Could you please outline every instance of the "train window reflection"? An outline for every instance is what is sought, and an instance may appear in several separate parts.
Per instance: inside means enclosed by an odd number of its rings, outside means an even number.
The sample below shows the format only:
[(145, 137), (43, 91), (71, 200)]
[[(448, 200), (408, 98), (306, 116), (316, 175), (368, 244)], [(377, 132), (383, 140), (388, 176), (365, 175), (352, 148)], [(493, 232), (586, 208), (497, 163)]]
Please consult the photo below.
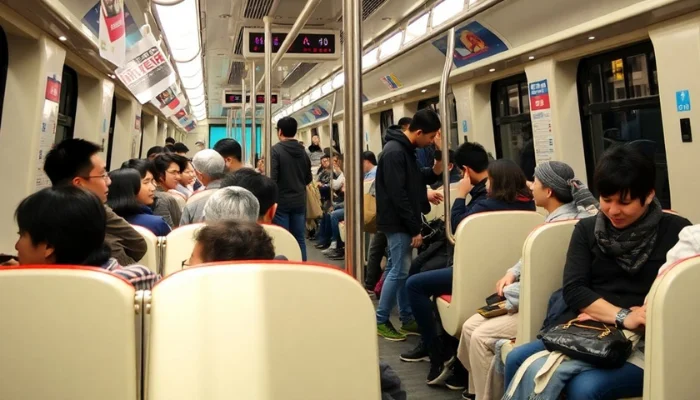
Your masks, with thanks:
[(535, 162), (534, 144), (532, 138), (527, 80), (525, 73), (493, 83), (491, 92), (494, 129), (497, 158), (504, 158), (512, 160), (520, 165), (528, 179), (532, 179), (534, 174)]
[(592, 178), (595, 166), (605, 150), (615, 145), (633, 142), (643, 142), (653, 156), (657, 167), (656, 188), (657, 195), (664, 208), (671, 208), (670, 190), (658, 88), (656, 80), (656, 64), (651, 41), (582, 60), (579, 66), (578, 84), (587, 171), (589, 180)]
[(60, 101), (59, 104), (59, 111), (56, 129), (55, 143), (59, 143), (63, 140), (73, 138), (78, 92), (78, 79), (77, 74), (71, 67), (64, 66), (62, 75)]

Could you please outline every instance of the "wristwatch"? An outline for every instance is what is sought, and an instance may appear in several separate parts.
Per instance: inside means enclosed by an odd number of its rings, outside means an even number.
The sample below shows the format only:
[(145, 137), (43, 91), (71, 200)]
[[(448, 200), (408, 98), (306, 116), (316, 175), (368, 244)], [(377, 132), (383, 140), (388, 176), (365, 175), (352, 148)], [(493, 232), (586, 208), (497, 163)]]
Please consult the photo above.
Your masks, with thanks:
[(629, 314), (632, 313), (630, 309), (623, 308), (616, 314), (615, 323), (616, 327), (619, 329), (624, 329), (624, 321)]

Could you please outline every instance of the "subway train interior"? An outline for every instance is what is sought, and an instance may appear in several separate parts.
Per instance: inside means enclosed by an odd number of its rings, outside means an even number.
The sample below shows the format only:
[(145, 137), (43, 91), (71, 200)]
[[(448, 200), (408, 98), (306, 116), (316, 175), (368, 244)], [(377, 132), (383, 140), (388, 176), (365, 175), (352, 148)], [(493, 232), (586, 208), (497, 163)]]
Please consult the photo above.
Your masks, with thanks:
[(604, 399), (699, 400), (700, 354), (692, 311), (700, 275), (700, 188), (700, 95), (700, 0), (0, 0), (0, 169), (6, 189), (0, 201), (0, 400), (78, 399), (133, 400), (183, 399), (416, 400)]

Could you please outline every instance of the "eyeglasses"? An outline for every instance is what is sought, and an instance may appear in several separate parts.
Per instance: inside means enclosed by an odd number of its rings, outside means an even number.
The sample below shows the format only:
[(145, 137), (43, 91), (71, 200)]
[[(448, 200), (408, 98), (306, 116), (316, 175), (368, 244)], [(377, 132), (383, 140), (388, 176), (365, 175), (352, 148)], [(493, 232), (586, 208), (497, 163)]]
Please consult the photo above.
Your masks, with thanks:
[(100, 178), (104, 180), (105, 181), (110, 181), (110, 178), (107, 172), (102, 173), (104, 174), (98, 175), (90, 175), (83, 177), (83, 178), (88, 180), (94, 178)]

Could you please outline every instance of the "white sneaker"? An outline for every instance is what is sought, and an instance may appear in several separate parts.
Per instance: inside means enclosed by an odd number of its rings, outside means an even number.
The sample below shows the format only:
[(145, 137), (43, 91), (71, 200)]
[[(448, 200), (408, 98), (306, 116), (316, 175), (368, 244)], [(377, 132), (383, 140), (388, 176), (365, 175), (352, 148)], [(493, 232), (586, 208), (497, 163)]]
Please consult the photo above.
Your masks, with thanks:
[(326, 255), (331, 253), (335, 251), (337, 247), (337, 242), (333, 241), (327, 249), (322, 251), (322, 254)]

